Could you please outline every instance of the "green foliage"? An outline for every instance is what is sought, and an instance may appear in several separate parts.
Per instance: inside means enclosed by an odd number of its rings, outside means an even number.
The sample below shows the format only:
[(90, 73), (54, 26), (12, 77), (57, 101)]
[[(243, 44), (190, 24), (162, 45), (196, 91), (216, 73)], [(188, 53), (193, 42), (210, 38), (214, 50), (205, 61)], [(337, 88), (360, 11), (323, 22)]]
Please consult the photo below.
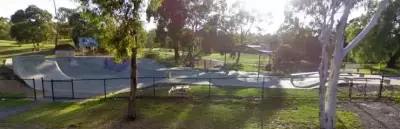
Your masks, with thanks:
[(30, 5), (29, 7), (24, 10), (19, 10), (14, 13), (11, 17), (11, 21), (13, 24), (10, 30), (10, 33), (11, 37), (21, 43), (37, 43), (45, 41), (51, 38), (52, 34), (54, 31), (52, 26), (50, 22), (51, 22), (52, 15), (48, 12), (45, 10), (43, 10), (34, 5)]
[(144, 53), (143, 57), (145, 58), (154, 59), (158, 59), (160, 57), (160, 53), (155, 51), (148, 51)]
[(58, 8), (57, 13), (55, 17), (56, 20), (57, 18), (57, 26), (59, 37), (60, 38), (64, 39), (65, 38), (69, 38), (71, 33), (72, 29), (69, 23), (68, 24), (69, 17), (75, 13), (77, 13), (76, 9), (72, 9), (63, 7), (59, 7), (61, 8)]
[[(396, 21), (396, 17), (400, 11), (400, 1), (396, 0), (396, 1), (391, 2), (380, 18), (379, 22), (357, 46), (350, 52), (349, 57), (352, 60), (358, 63), (379, 63), (388, 62), (388, 63), (392, 60), (394, 63), (400, 55), (400, 36), (399, 32), (400, 30), (399, 25)], [(356, 18), (350, 21), (349, 26), (346, 30), (347, 36), (345, 41), (349, 42), (355, 38), (361, 31), (368, 22), (377, 6), (377, 3), (371, 3), (368, 7), (367, 14)]]
[(11, 38), (10, 33), (9, 35), (10, 29), (12, 24), (10, 22), (8, 18), (0, 17), (0, 40), (11, 40)]
[(243, 69), (244, 65), (243, 67), (243, 64), (239, 63), (230, 63), (232, 64), (227, 64), (227, 69), (232, 70), (238, 70)]

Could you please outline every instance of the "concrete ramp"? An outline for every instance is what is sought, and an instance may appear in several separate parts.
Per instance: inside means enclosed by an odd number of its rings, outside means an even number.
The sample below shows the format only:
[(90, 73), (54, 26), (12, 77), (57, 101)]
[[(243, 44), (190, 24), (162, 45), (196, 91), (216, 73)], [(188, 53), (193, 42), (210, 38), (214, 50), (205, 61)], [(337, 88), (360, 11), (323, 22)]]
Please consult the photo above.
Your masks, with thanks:
[[(31, 56), (17, 56), (12, 59), (13, 68), (14, 72), (30, 86), (33, 87), (31, 88), (36, 87), (36, 89), (43, 89), (41, 80), (42, 78), (48, 80), (52, 79), (57, 80), (70, 80), (71, 78), (63, 73), (59, 67), (56, 61), (46, 60), (44, 56), (40, 55), (33, 55)], [(35, 84), (33, 84), (33, 79), (35, 80)]]

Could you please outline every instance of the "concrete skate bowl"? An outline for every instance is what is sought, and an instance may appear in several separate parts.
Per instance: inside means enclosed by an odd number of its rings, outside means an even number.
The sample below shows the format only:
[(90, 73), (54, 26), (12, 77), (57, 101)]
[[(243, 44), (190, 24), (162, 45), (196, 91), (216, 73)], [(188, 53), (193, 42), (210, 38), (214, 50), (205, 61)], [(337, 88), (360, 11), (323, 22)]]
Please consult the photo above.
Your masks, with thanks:
[[(49, 97), (53, 96), (59, 98), (88, 98), (101, 95), (104, 95), (104, 91), (110, 93), (129, 88), (130, 86), (130, 62), (125, 62), (127, 67), (121, 71), (117, 71), (113, 69), (110, 69), (105, 66), (105, 61), (111, 57), (69, 57), (51, 58), (47, 59), (43, 56), (34, 55), (36, 56), (18, 56), (13, 58), (13, 64), (14, 72), (22, 79), (35, 79), (35, 83), (30, 80), (25, 80), (26, 84), (39, 90), (44, 90), (45, 96)], [(163, 68), (163, 66), (155, 64), (154, 61), (146, 59), (142, 59), (138, 61), (139, 70), (138, 68), (139, 76), (146, 77), (150, 76), (151, 77), (157, 76), (162, 77), (165, 75), (162, 71), (158, 71), (159, 68)], [(139, 88), (140, 88), (152, 85), (152, 77), (147, 79), (139, 79)]]

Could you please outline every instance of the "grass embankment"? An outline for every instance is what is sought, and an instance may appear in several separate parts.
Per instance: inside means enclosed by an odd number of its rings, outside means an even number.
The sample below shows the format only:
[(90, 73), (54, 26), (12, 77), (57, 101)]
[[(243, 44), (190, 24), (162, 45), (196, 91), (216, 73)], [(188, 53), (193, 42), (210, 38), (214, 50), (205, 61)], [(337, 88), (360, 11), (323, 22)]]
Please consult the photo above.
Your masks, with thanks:
[(32, 103), (32, 101), (30, 100), (24, 100), (22, 99), (26, 97), (22, 94), (18, 94), (2, 93), (0, 91), (0, 108), (9, 108), (21, 106), (26, 105)]
[[(53, 54), (52, 50), (54, 47), (54, 43), (50, 42), (41, 43), (40, 46), (40, 51), (32, 51), (33, 49), (33, 45), (31, 44), (18, 44), (14, 41), (12, 41), (0, 40), (0, 65), (3, 65), (5, 59), (10, 58), (14, 57), (12, 56), (29, 55), (41, 55), (52, 56)], [(60, 39), (59, 42), (59, 44), (71, 44), (69, 43), (73, 42), (68, 39)]]
[[(271, 97), (275, 95), (266, 96), (264, 100), (244, 99), (221, 99), (217, 100), (201, 99), (140, 99), (137, 101), (138, 113), (138, 119), (132, 122), (124, 121), (124, 117), (126, 112), (127, 100), (92, 100), (84, 102), (72, 102), (66, 103), (61, 102), (48, 104), (35, 108), (30, 111), (10, 118), (5, 121), (11, 125), (22, 124), (38, 125), (43, 128), (64, 128), (73, 125), (79, 128), (155, 128), (219, 128), (267, 128), (318, 128), (318, 98), (299, 98), (285, 97), (285, 95), (291, 96), (298, 95), (308, 96), (310, 94), (316, 94), (311, 90), (292, 90), (281, 89), (280, 91), (271, 89), (270, 94), (280, 95), (282, 97)], [(339, 107), (337, 113), (337, 128), (361, 128), (360, 122), (356, 114), (346, 111)], [(237, 91), (236, 94), (240, 96), (246, 96), (246, 94), (255, 93), (257, 91), (243, 93), (238, 89), (233, 91)], [(192, 89), (196, 91), (202, 89)]]
[[(241, 56), (240, 60), (240, 64), (242, 64), (242, 67), (238, 70), (252, 72), (257, 72), (258, 70), (258, 55), (252, 54), (248, 54), (242, 53)], [(160, 63), (161, 63), (170, 67), (183, 66), (180, 64), (176, 64), (174, 60), (174, 53), (172, 49), (167, 49), (155, 48), (151, 51), (159, 53), (159, 58), (155, 59)], [(208, 65), (212, 66), (209, 61), (210, 59), (215, 61), (215, 60), (219, 61), (224, 62), (225, 58), (225, 56), (220, 54), (221, 53), (212, 53), (210, 54), (203, 54), (202, 59), (196, 66), (198, 68), (204, 68), (204, 62), (202, 61), (206, 61), (206, 65), (208, 66)], [(269, 63), (269, 59), (268, 55), (262, 55), (260, 59), (261, 66), (260, 70), (263, 71), (265, 67), (265, 65)], [(226, 59), (228, 66), (229, 64), (233, 64), (236, 62), (236, 58), (231, 58), (229, 54), (228, 54)], [(151, 50), (147, 49), (144, 49), (143, 52), (145, 53)], [(183, 53), (181, 52), (181, 59), (185, 57), (182, 57)]]

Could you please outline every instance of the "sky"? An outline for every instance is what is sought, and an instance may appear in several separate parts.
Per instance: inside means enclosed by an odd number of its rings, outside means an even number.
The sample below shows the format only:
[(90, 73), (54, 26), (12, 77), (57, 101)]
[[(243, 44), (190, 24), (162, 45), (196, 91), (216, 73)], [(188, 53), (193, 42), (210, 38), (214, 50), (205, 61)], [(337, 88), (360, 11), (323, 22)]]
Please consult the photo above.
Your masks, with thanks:
[[(264, 31), (260, 33), (272, 33), (276, 31), (284, 21), (284, 7), (288, 0), (240, 0), (244, 2), (243, 8), (249, 11), (259, 12), (262, 16), (269, 12), (271, 13), (272, 17), (264, 20), (271, 22), (269, 24), (266, 22), (256, 23), (255, 26), (261, 27)], [(33, 4), (37, 6), (42, 9), (49, 11), (54, 17), (54, 9), (53, 0), (1, 0), (0, 9), (0, 17), (6, 17), (10, 18), (11, 15), (15, 13), (18, 9), (24, 9)], [(78, 7), (80, 5), (72, 0), (55, 0), (57, 8), (59, 7), (74, 8)], [(144, 27), (148, 30), (156, 27), (155, 23), (146, 23)], [(353, 13), (349, 18), (354, 17), (361, 14), (360, 11), (355, 11), (358, 13)], [(239, 0), (227, 0), (228, 6)]]

